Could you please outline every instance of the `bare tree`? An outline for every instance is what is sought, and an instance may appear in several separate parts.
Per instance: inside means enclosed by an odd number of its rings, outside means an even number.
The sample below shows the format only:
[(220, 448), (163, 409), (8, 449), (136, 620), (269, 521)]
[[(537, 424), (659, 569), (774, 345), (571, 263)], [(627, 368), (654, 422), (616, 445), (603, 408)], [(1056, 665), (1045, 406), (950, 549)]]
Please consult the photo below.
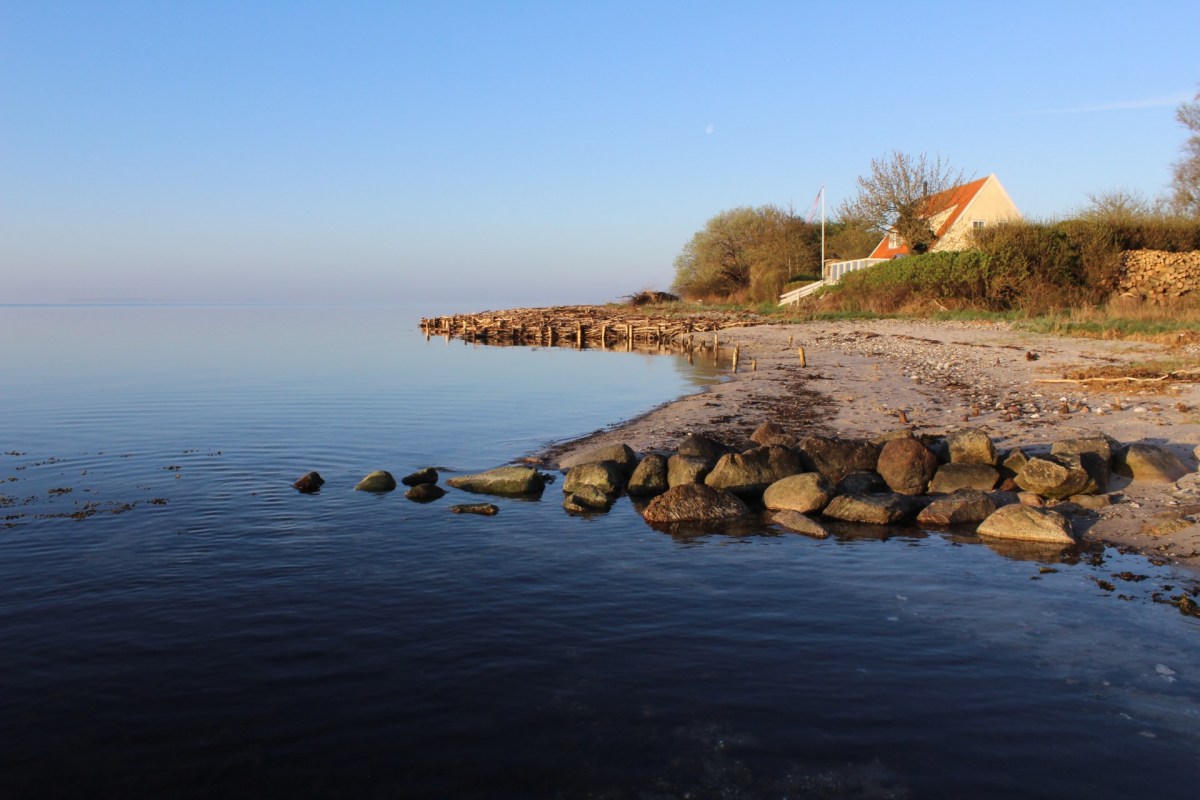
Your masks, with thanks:
[(1200, 92), (1197, 92), (1193, 102), (1180, 104), (1176, 112), (1176, 119), (1192, 133), (1184, 144), (1182, 158), (1173, 164), (1172, 189), (1171, 206), (1176, 212), (1185, 216), (1200, 217)]
[(1122, 188), (1095, 193), (1088, 193), (1089, 203), (1077, 212), (1077, 216), (1084, 219), (1123, 220), (1161, 216), (1165, 213), (1165, 201), (1161, 198), (1150, 198), (1138, 190)]
[(941, 156), (930, 157), (923, 153), (915, 157), (899, 151), (894, 151), (886, 157), (872, 160), (869, 174), (857, 178), (858, 194), (841, 205), (839, 212), (841, 217), (867, 220), (880, 232), (896, 231), (903, 239), (912, 253), (926, 252), (934, 243), (936, 236), (930, 221), (949, 204), (948, 190), (965, 182), (963, 172), (952, 168)]

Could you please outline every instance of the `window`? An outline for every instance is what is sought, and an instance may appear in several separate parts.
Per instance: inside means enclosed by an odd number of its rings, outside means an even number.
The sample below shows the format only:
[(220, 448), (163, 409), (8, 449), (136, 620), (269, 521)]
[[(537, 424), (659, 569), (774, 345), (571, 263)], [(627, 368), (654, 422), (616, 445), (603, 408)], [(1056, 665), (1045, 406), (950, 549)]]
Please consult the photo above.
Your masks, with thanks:
[(897, 249), (901, 247), (900, 237), (897, 232), (894, 231), (889, 233), (888, 245), (889, 249)]
[(972, 225), (973, 229), (978, 229), (986, 227), (986, 222), (983, 220), (973, 220)]

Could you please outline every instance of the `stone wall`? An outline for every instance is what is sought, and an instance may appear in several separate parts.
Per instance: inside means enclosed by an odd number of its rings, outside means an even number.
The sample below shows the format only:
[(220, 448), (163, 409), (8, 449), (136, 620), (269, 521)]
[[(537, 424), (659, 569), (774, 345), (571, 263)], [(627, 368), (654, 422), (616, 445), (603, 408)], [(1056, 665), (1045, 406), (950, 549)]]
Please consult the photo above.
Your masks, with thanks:
[(1154, 250), (1139, 250), (1122, 253), (1122, 267), (1117, 277), (1116, 294), (1124, 297), (1145, 299), (1151, 302), (1163, 302), (1184, 296), (1194, 296), (1200, 293), (1200, 251), (1177, 253)]

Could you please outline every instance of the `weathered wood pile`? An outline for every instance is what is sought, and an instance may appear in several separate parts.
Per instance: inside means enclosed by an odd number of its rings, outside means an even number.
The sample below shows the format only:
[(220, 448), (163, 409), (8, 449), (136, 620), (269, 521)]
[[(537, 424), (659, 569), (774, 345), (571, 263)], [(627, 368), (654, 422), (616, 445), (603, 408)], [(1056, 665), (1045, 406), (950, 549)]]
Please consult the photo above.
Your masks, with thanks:
[(565, 346), (606, 348), (682, 344), (698, 339), (700, 335), (731, 328), (763, 324), (764, 320), (749, 312), (660, 312), (644, 307), (635, 308), (616, 306), (564, 306), (558, 307), (518, 309), (422, 318), (420, 327), (427, 337), (435, 335), (494, 345)]
[(1200, 293), (1200, 251), (1180, 253), (1152, 250), (1127, 251), (1122, 256), (1122, 268), (1117, 278), (1116, 293), (1123, 296), (1143, 299), (1153, 302), (1161, 302), (1191, 294)]

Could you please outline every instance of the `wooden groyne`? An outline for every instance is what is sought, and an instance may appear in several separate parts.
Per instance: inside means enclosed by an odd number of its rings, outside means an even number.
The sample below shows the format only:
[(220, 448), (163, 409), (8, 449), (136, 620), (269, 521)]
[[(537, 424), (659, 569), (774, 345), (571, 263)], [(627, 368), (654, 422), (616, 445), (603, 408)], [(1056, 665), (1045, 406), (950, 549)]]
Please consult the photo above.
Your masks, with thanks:
[(572, 346), (582, 349), (592, 347), (601, 349), (618, 348), (665, 347), (674, 344), (697, 343), (702, 336), (726, 329), (763, 324), (764, 320), (747, 312), (731, 313), (718, 312), (656, 313), (643, 307), (597, 306), (545, 307), (421, 318), (420, 327), (427, 337), (438, 336), (491, 345)]

